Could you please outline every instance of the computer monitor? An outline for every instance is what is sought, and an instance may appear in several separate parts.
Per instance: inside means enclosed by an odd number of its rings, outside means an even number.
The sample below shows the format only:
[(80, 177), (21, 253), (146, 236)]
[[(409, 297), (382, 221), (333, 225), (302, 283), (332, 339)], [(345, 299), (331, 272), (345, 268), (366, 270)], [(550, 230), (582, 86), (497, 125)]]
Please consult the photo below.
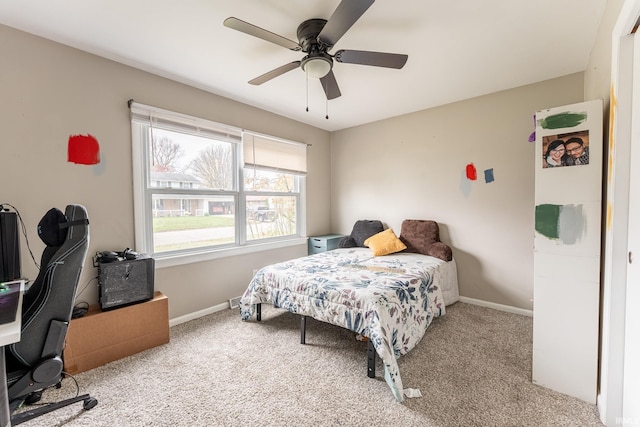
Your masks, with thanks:
[(19, 303), (21, 291), (21, 281), (14, 281), (12, 282), (4, 282), (0, 287), (0, 325), (4, 325), (15, 321), (18, 309), (20, 304)]
[(18, 219), (16, 212), (1, 211), (0, 214), (0, 282), (12, 281), (21, 277), (20, 249), (19, 244)]

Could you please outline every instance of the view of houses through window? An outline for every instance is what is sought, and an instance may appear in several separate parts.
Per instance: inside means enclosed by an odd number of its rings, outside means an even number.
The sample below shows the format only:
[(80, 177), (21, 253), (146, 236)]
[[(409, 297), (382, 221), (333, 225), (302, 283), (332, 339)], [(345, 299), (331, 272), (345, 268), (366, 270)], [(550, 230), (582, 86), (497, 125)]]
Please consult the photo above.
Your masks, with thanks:
[(199, 128), (192, 131), (186, 126), (162, 126), (167, 122), (154, 123), (134, 115), (132, 121), (134, 143), (140, 144), (146, 178), (143, 188), (134, 193), (140, 210), (144, 208), (146, 252), (156, 254), (174, 254), (213, 248), (233, 247), (266, 240), (275, 240), (298, 235), (302, 175), (251, 165), (242, 165), (242, 143), (240, 135), (227, 135), (214, 132), (204, 132)]

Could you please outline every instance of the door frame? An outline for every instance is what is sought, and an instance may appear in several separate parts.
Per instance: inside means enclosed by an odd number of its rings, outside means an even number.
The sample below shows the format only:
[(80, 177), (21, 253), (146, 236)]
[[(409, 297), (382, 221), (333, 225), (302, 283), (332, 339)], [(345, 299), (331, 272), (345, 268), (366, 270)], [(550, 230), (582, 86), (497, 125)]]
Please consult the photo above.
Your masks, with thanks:
[(640, 320), (640, 311), (636, 309), (640, 304), (640, 249), (640, 169), (632, 166), (640, 164), (640, 114), (637, 113), (640, 109), (640, 33), (632, 34), (633, 39), (632, 106), (631, 130), (631, 142), (629, 188), (629, 221), (627, 273), (625, 322), (622, 421), (623, 425), (640, 425), (640, 384), (638, 380), (640, 376), (640, 336), (639, 332)]
[(605, 230), (604, 229), (605, 243), (603, 277), (600, 370), (600, 392), (598, 398), (598, 407), (601, 421), (608, 426), (619, 426), (624, 419), (623, 404), (624, 400), (625, 320), (626, 307), (627, 269), (629, 204), (631, 135), (631, 96), (627, 96), (633, 80), (633, 65), (629, 56), (633, 46), (628, 39), (640, 17), (640, 0), (625, 0), (612, 33), (612, 53), (609, 134), (609, 152), (607, 170), (607, 190)]

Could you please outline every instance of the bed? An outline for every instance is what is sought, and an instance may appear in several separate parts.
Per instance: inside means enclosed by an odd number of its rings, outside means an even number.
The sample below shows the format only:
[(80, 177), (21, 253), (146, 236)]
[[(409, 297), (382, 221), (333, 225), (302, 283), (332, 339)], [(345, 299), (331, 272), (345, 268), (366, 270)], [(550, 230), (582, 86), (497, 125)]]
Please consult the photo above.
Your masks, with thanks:
[(259, 310), (260, 304), (265, 303), (305, 316), (342, 327), (368, 338), (370, 348), (382, 359), (385, 379), (396, 399), (403, 402), (405, 393), (397, 362), (398, 357), (407, 353), (419, 343), (433, 319), (444, 314), (446, 306), (458, 300), (458, 290), (456, 264), (453, 258), (448, 261), (428, 255), (405, 251), (376, 257), (369, 247), (351, 247), (338, 249), (271, 265), (258, 270), (239, 302), (242, 320), (248, 320)]

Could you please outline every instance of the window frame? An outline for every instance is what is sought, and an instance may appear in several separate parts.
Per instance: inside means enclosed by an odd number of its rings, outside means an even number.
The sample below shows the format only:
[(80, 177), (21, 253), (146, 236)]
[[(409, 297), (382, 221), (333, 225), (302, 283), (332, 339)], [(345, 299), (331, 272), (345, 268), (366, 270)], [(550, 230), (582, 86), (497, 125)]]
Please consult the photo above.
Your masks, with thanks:
[[(306, 174), (295, 174), (299, 192), (257, 191), (245, 191), (244, 184), (243, 138), (246, 133), (255, 135), (256, 133), (203, 119), (148, 106), (130, 101), (131, 116), (132, 156), (135, 242), (137, 251), (151, 255), (156, 261), (156, 267), (160, 268), (292, 246), (306, 244)], [(155, 120), (161, 121), (157, 128), (166, 129), (165, 124), (172, 122), (176, 125), (193, 128), (195, 134), (204, 129), (206, 138), (209, 129), (215, 134), (227, 132), (235, 137), (229, 139), (233, 146), (234, 190), (225, 190), (161, 187), (150, 186), (151, 178), (150, 157), (148, 139), (139, 133), (145, 124), (153, 129)], [(153, 196), (164, 194), (181, 195), (232, 196), (235, 206), (235, 239), (233, 243), (155, 253), (153, 251)], [(252, 240), (247, 240), (247, 196), (294, 196), (296, 200), (296, 233), (292, 235)], [(305, 144), (265, 135), (265, 137), (288, 144)]]

